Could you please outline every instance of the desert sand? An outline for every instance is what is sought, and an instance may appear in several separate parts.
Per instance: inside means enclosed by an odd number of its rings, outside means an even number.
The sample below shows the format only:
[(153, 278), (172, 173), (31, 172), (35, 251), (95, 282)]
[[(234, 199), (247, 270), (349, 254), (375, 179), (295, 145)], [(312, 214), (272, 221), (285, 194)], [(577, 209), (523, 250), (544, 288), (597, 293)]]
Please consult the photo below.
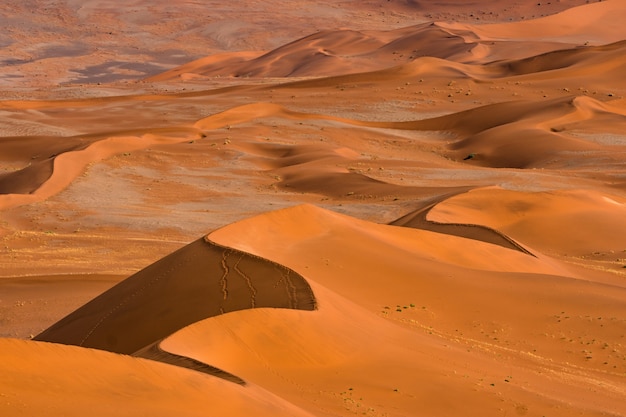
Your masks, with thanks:
[(626, 27), (626, 4), (622, 1), (417, 1), (393, 0), (204, 2), (141, 0), (118, 5), (105, 0), (8, 2), (0, 12), (4, 29), (0, 40), (0, 416), (164, 415), (203, 416), (626, 416)]

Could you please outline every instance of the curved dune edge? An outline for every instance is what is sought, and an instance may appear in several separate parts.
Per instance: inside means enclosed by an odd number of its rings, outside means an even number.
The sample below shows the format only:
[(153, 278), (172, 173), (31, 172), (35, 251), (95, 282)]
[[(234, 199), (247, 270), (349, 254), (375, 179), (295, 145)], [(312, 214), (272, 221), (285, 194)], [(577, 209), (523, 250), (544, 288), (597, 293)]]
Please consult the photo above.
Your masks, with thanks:
[[(288, 399), (297, 398), (300, 391), (327, 392), (351, 386), (365, 398), (373, 396), (379, 406), (420, 408), (435, 416), (455, 414), (441, 395), (471, 400), (463, 406), (484, 410), (492, 393), (477, 384), (458, 384), (450, 376), (464, 362), (463, 373), (487, 380), (491, 372), (501, 372), (504, 366), (513, 377), (504, 382), (533, 381), (523, 386), (507, 387), (505, 396), (511, 404), (529, 403), (537, 409), (560, 407), (585, 410), (594, 415), (616, 408), (625, 391), (619, 382), (624, 367), (621, 355), (604, 352), (608, 358), (591, 362), (577, 351), (567, 351), (568, 342), (556, 336), (560, 330), (600, 338), (594, 323), (579, 318), (561, 326), (554, 316), (584, 317), (592, 304), (602, 318), (605, 343), (619, 343), (623, 323), (618, 318), (607, 325), (605, 317), (620, 317), (625, 288), (596, 282), (539, 253), (536, 258), (491, 244), (420, 230), (370, 223), (307, 205), (302, 205), (265, 214), (226, 226), (209, 234), (208, 239), (274, 260), (305, 274), (318, 298), (319, 310), (312, 314), (295, 311), (247, 310), (196, 323), (165, 339), (161, 348), (211, 364), (267, 388)], [(409, 394), (411, 405), (383, 395), (396, 387)], [(589, 389), (601, 380), (606, 382), (606, 391), (590, 393)], [(387, 318), (414, 331), (410, 335), (387, 323)], [(390, 343), (368, 343), (372, 332)], [(474, 352), (481, 345), (486, 358), (476, 353), (465, 359), (467, 348)], [(485, 338), (484, 329), (495, 322), (496, 331)], [(601, 394), (602, 402), (589, 401)]]
[(458, 135), (458, 139), (449, 146), (449, 153), (458, 160), (471, 159), (468, 163), (492, 167), (525, 168), (540, 167), (553, 163), (555, 157), (561, 152), (584, 152), (605, 150), (601, 145), (567, 134), (568, 130), (576, 128), (577, 124), (593, 122), (595, 118), (614, 118), (617, 123), (621, 123), (626, 111), (621, 105), (600, 102), (590, 97), (581, 96), (555, 99), (538, 104), (533, 101), (515, 101), (487, 105), (436, 118), (402, 122), (370, 122), (323, 115), (294, 112), (276, 104), (264, 103), (255, 103), (234, 108), (198, 121), (194, 126), (201, 130), (213, 129), (253, 119), (272, 116), (304, 120), (326, 120), (364, 127), (422, 131), (441, 131), (452, 132)]
[[(365, 241), (374, 240), (385, 247), (397, 249), (397, 253), (393, 257), (411, 254), (416, 259), (427, 259), (438, 264), (487, 271), (500, 271), (554, 274), (558, 275), (565, 272), (545, 257), (534, 257), (520, 251), (512, 251), (502, 246), (471, 239), (419, 229), (382, 225), (354, 218), (307, 204), (303, 204), (289, 208), (266, 213), (247, 220), (237, 222), (212, 232), (206, 237), (209, 241), (277, 261), (284, 265), (285, 259), (286, 247), (305, 251), (309, 242), (320, 242), (328, 234), (345, 236), (346, 245), (354, 247), (354, 254), (349, 256), (342, 262), (349, 263), (351, 259), (358, 263), (357, 259), (362, 250), (369, 254), (373, 249), (364, 249)], [(461, 249), (471, 241), (472, 251)], [(361, 239), (357, 236), (364, 236), (368, 239)], [(270, 243), (273, 239), (278, 243)]]
[(441, 197), (434, 202), (426, 206), (413, 211), (389, 223), (390, 225), (414, 228), (431, 231), (438, 233), (447, 234), (480, 241), (497, 245), (524, 253), (536, 257), (533, 253), (510, 237), (492, 228), (477, 224), (451, 223), (444, 223), (433, 221), (428, 219), (428, 213), (436, 206), (456, 194)]
[[(434, 321), (439, 325), (431, 326), (414, 319), (397, 322), (353, 303), (349, 298), (340, 296), (330, 289), (313, 282), (314, 290), (320, 299), (320, 309), (313, 314), (292, 310), (255, 309), (241, 311), (197, 322), (168, 337), (162, 344), (163, 349), (193, 358), (203, 363), (215, 363), (313, 413), (332, 410), (339, 415), (345, 409), (350, 390), (361, 402), (361, 407), (371, 407), (380, 412), (392, 410), (409, 414), (418, 407), (430, 415), (449, 415), (475, 409), (483, 412), (503, 406), (502, 398), (493, 398), (490, 385), (472, 382), (480, 380), (497, 380), (496, 385), (502, 385), (496, 376), (502, 372), (501, 367), (507, 366), (507, 375), (514, 375), (502, 394), (509, 404), (530, 404), (535, 411), (560, 408), (563, 416), (582, 408), (594, 416), (618, 406), (623, 392), (617, 373), (603, 379), (606, 384), (602, 393), (587, 394), (588, 389), (596, 384), (600, 374), (586, 374), (557, 356), (551, 357), (481, 341), (469, 335), (449, 334), (442, 328), (445, 318)], [(535, 320), (540, 314), (530, 313), (526, 319), (538, 324)], [(599, 394), (604, 402), (588, 401)], [(464, 377), (453, 377), (461, 366)], [(313, 401), (302, 393), (317, 393)], [(454, 395), (455, 402), (441, 400)], [(399, 402), (397, 392), (405, 394)], [(472, 354), (467, 353), (467, 346), (472, 346)], [(524, 303), (514, 302), (516, 308)]]
[[(382, 122), (362, 121), (320, 114), (296, 112), (279, 105), (268, 103), (256, 103), (239, 106), (201, 119), (190, 127), (152, 129), (152, 133), (135, 136), (116, 136), (97, 141), (81, 149), (62, 153), (53, 159), (51, 173), (37, 188), (26, 194), (0, 194), (0, 209), (18, 206), (44, 200), (58, 193), (66, 187), (91, 163), (102, 160), (117, 154), (144, 149), (155, 144), (176, 143), (202, 136), (202, 132), (263, 118), (276, 117), (299, 120), (325, 120), (363, 127), (424, 131), (437, 130), (459, 134), (459, 139), (451, 144), (448, 152), (458, 160), (471, 158), (470, 163), (483, 166), (521, 168), (540, 167), (553, 160), (554, 156), (563, 151), (596, 151), (604, 149), (599, 145), (567, 134), (567, 130), (574, 129), (579, 123), (591, 123), (596, 117), (613, 118), (619, 123), (626, 114), (626, 110), (620, 105), (600, 102), (589, 97), (581, 96), (551, 100), (540, 104), (520, 101), (488, 105), (436, 118), (403, 122)], [(316, 192), (307, 183), (307, 178), (288, 176), (284, 184)], [(377, 181), (363, 175), (360, 181), (355, 174), (350, 174), (355, 182), (364, 181), (372, 184)], [(35, 169), (45, 178), (45, 165)], [(522, 142), (523, 137), (530, 138)]]
[[(525, 39), (540, 38), (544, 40), (569, 41), (576, 40), (580, 42), (589, 42), (593, 44), (608, 43), (622, 40), (623, 23), (626, 18), (626, 12), (619, 0), (605, 0), (567, 9), (556, 14), (532, 20), (525, 21), (479, 25), (468, 26), (484, 40), (515, 39)], [(467, 28), (468, 25), (460, 24), (450, 24), (451, 28)]]
[(311, 310), (316, 308), (315, 296), (306, 280), (299, 274), (274, 262), (204, 240), (199, 239), (133, 275), (70, 314), (35, 337), (34, 340), (86, 347), (148, 358), (194, 369), (236, 382), (241, 382), (237, 377), (225, 374), (217, 369), (202, 368), (190, 360), (162, 354), (158, 346), (159, 341), (182, 328), (199, 320), (242, 309), (267, 307), (276, 308)]
[[(198, 133), (191, 129), (181, 128), (176, 130), (170, 129), (162, 129), (161, 135), (149, 134), (144, 134), (140, 136), (121, 136), (109, 137), (95, 142), (82, 149), (65, 152), (53, 157), (52, 169), (49, 175), (37, 188), (26, 194), (0, 194), (0, 209), (4, 209), (32, 203), (44, 200), (58, 193), (64, 189), (92, 163), (108, 158), (114, 155), (140, 150), (156, 144), (179, 142), (198, 137)], [(176, 133), (188, 131), (182, 136), (165, 136), (169, 134)]]
[(192, 370), (204, 373), (231, 382), (241, 385), (246, 385), (247, 382), (237, 376), (206, 363), (199, 361), (188, 356), (185, 356), (163, 350), (162, 345), (162, 339), (137, 352), (132, 355), (134, 357), (143, 358)]
[(626, 231), (623, 220), (626, 215), (626, 202), (620, 197), (592, 190), (566, 190), (543, 192), (525, 192), (508, 190), (497, 187), (488, 187), (453, 196), (435, 205), (427, 214), (427, 220), (439, 222), (469, 222), (497, 229), (537, 249), (551, 253), (579, 257), (603, 254), (607, 260), (611, 260), (626, 248)]
[(0, 338), (0, 359), (3, 364), (0, 374), (0, 385), (3, 400), (0, 404), (0, 414), (7, 416), (24, 415), (76, 416), (81, 415), (106, 416), (136, 416), (140, 415), (167, 416), (173, 415), (195, 417), (206, 416), (207, 412), (223, 416), (239, 417), (246, 415), (311, 417), (309, 413), (257, 386), (249, 385), (245, 387), (189, 370), (152, 361), (108, 352), (49, 343)]
[[(465, 75), (478, 79), (512, 77), (531, 73), (540, 77), (547, 70), (564, 70), (557, 77), (572, 77), (577, 75), (569, 70), (570, 65), (579, 73), (587, 65), (586, 74), (593, 76), (599, 68), (610, 69), (611, 65), (606, 59), (596, 62), (593, 56), (598, 47), (602, 49), (619, 47), (624, 49), (620, 30), (625, 13), (616, 0), (575, 7), (554, 15), (527, 21), (500, 24), (430, 23), (386, 31), (326, 30), (304, 37), (266, 53), (256, 55), (252, 52), (225, 54), (206, 57), (147, 79), (153, 81), (171, 81), (179, 78), (190, 79), (196, 77), (267, 77), (276, 78), (305, 77), (338, 77), (358, 71), (357, 77), (370, 73), (380, 77), (387, 71), (395, 71), (401, 67), (421, 68), (420, 73), (441, 76)], [(623, 51), (612, 58), (623, 69)], [(533, 48), (509, 47), (533, 42)], [(539, 54), (529, 58), (528, 50)]]

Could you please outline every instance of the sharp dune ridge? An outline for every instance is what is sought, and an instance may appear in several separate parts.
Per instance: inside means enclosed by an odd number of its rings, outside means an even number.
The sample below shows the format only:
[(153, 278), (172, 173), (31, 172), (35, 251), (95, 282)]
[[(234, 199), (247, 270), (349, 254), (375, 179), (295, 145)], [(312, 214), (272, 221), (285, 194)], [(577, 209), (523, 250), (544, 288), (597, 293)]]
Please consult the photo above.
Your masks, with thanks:
[[(130, 277), (35, 337), (39, 340), (101, 349), (119, 353), (132, 354), (146, 348), (178, 329), (201, 319), (245, 308), (275, 307), (310, 309), (315, 309), (315, 297), (304, 279), (283, 266), (228, 248), (203, 240), (198, 240)], [(179, 303), (187, 304), (183, 310)]]
[(421, 415), (626, 416), (626, 315), (626, 181), (625, 6), (621, 0), (502, 1), (356, 1), (177, 2), (137, 0), (124, 5), (98, 0), (24, 3), (8, 0), (0, 13), (6, 29), (0, 36), (0, 365), (0, 415), (20, 415), (343, 416), (395, 417)]
[(426, 207), (413, 211), (389, 224), (399, 226), (410, 227), (469, 238), (498, 245), (525, 253), (534, 256), (532, 253), (509, 237), (498, 231), (485, 226), (472, 224), (452, 223), (439, 223), (427, 219), (428, 212), (438, 203), (433, 203)]

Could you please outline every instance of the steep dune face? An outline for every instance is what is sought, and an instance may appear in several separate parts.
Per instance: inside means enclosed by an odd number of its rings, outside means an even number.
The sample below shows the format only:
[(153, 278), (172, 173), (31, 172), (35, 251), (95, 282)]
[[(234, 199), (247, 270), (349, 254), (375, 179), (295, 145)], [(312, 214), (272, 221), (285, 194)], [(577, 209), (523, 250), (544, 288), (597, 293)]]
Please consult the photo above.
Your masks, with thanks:
[[(453, 235), (370, 223), (309, 206), (298, 206), (232, 224), (177, 252), (128, 279), (39, 335), (37, 339), (131, 353), (139, 345), (147, 347), (134, 354), (174, 365), (164, 374), (175, 380), (180, 366), (210, 374), (203, 384), (243, 384), (210, 407), (219, 411), (233, 391), (248, 411), (260, 406), (255, 398), (278, 412), (341, 414), (362, 409), (399, 416), (419, 407), (432, 415), (448, 415), (470, 406), (492, 415), (522, 409), (542, 413), (559, 408), (564, 416), (583, 408), (588, 415), (598, 415), (618, 409), (625, 391), (619, 382), (623, 366), (619, 352), (600, 346), (619, 347), (624, 323), (619, 319), (625, 287), (594, 283), (552, 259)], [(160, 365), (134, 358), (108, 360), (105, 352), (85, 355), (79, 350), (73, 361), (104, 360), (112, 367), (95, 371), (101, 381), (116, 377), (117, 363), (126, 370), (143, 365), (138, 378)], [(216, 269), (221, 263), (222, 285), (207, 285), (196, 275)], [(24, 352), (59, 351), (77, 348), (25, 344)], [(229, 270), (243, 278), (247, 276), (252, 261), (251, 285), (233, 283)], [(570, 350), (569, 345), (593, 338), (592, 344), (582, 351)], [(93, 329), (77, 344), (71, 338), (85, 336), (80, 322)], [(109, 388), (91, 399), (97, 402), (113, 394)], [(600, 379), (606, 390), (588, 394)], [(143, 393), (160, 387), (159, 380), (152, 380), (153, 388), (142, 387)], [(17, 383), (11, 391), (24, 396), (25, 389)], [(63, 378), (54, 378), (56, 386), (67, 384)], [(2, 354), (15, 355), (8, 344)], [(267, 396), (269, 392), (282, 398), (277, 402)], [(294, 304), (302, 293), (304, 306)], [(602, 335), (598, 334), (596, 320), (602, 323)], [(301, 311), (317, 304), (320, 310)], [(271, 276), (281, 270), (279, 282)], [(216, 383), (215, 375), (229, 382)], [(453, 394), (457, 402), (443, 400)], [(554, 337), (562, 333), (573, 339)], [(47, 363), (46, 373), (56, 365)], [(209, 253), (219, 248), (219, 257)], [(263, 268), (274, 270), (263, 276)], [(205, 313), (212, 305), (216, 312)], [(263, 302), (269, 294), (273, 301)]]
[(311, 309), (315, 308), (315, 299), (305, 280), (284, 267), (240, 252), (199, 240), (132, 276), (36, 336), (36, 340), (90, 347), (119, 353), (132, 354), (153, 344), (184, 326), (205, 318), (241, 309), (265, 307)]

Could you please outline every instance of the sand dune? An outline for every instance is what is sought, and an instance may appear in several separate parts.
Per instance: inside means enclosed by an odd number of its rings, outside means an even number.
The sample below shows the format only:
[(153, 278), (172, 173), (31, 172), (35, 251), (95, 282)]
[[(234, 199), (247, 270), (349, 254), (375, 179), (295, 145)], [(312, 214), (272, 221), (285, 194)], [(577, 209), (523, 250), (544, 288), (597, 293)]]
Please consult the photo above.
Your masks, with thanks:
[[(456, 367), (453, 363), (467, 353), (465, 349), (440, 355), (447, 357), (431, 369), (437, 348), (427, 348), (428, 356), (420, 359), (424, 348), (439, 339), (422, 340), (437, 331), (447, 340), (478, 343), (488, 322), (503, 320), (508, 326), (489, 337), (491, 349), (512, 348), (519, 353), (520, 344), (527, 344), (528, 355), (513, 359), (516, 355), (510, 350), (506, 366), (517, 368), (521, 359), (532, 370), (537, 359), (536, 378), (543, 378), (543, 358), (558, 362), (554, 354), (561, 349), (561, 341), (549, 342), (535, 331), (547, 325), (549, 311), (558, 305), (568, 311), (588, 302), (597, 307), (601, 305), (614, 317), (620, 309), (623, 287), (613, 287), (602, 295), (597, 292), (578, 293), (582, 287), (592, 288), (573, 272), (542, 256), (538, 259), (494, 245), (418, 230), (368, 224), (305, 206), (278, 212), (231, 225), (210, 234), (210, 239), (277, 260), (309, 276), (321, 310), (310, 315), (328, 315), (327, 319), (307, 319), (308, 315), (299, 313), (300, 331), (292, 334), (295, 355), (304, 355), (297, 370), (287, 363), (281, 371), (280, 353), (274, 356), (267, 350), (263, 359), (287, 380), (289, 371), (308, 374), (314, 390), (319, 366), (350, 370), (334, 372), (345, 387), (349, 374), (357, 391), (363, 390), (363, 397), (376, 397), (376, 390), (359, 376), (359, 359), (332, 362), (338, 355), (334, 353), (325, 358), (319, 351), (308, 353), (302, 340), (326, 332), (341, 332), (343, 337), (328, 336), (328, 340), (337, 341), (347, 337), (363, 341), (353, 341), (355, 356), (384, 368), (396, 377), (394, 381), (406, 395), (406, 411), (418, 405), (433, 414), (447, 414), (455, 407), (441, 400), (436, 394), (428, 401), (422, 387), (432, 384)], [(174, 336), (164, 344), (165, 348), (190, 354), (196, 348), (201, 358), (221, 361), (223, 368), (243, 373), (248, 369), (237, 365), (247, 356), (244, 352), (232, 358), (233, 341), (227, 336), (217, 341), (193, 343), (201, 338), (198, 332), (202, 326), (213, 328), (213, 323), (205, 322)], [(257, 347), (258, 330), (245, 319), (237, 319), (235, 315), (218, 320), (221, 326), (238, 329), (236, 342)], [(390, 315), (404, 316), (407, 312), (409, 317), (396, 318), (404, 325), (428, 330), (409, 337), (399, 329), (387, 328)], [(471, 397), (486, 395), (480, 388), (470, 394), (454, 384), (449, 394), (469, 402)], [(359, 327), (364, 324), (366, 329), (375, 330), (391, 343), (370, 345), (366, 343), (368, 332)], [(616, 378), (613, 393), (605, 392), (615, 408), (623, 389)], [(285, 318), (268, 319), (266, 313), (262, 321), (272, 323), (269, 328), (279, 333)], [(526, 394), (512, 389), (506, 402), (521, 404)], [(618, 344), (621, 325), (618, 319), (611, 333)], [(585, 372), (586, 365), (572, 357), (576, 364), (574, 373)], [(550, 285), (558, 285), (560, 291), (551, 295), (543, 291)], [(243, 230), (253, 230), (255, 238), (240, 239)], [(423, 313), (412, 316), (411, 300)], [(547, 394), (546, 402), (565, 400)], [(516, 266), (524, 265), (524, 274), (514, 273)], [(351, 301), (340, 301), (329, 289)], [(474, 322), (473, 330), (460, 324)], [(407, 362), (416, 367), (412, 372), (405, 367)], [(421, 300), (430, 300), (431, 304), (423, 308)], [(590, 364), (589, 372), (602, 369)], [(468, 252), (473, 254), (472, 258), (459, 258)], [(350, 317), (345, 325), (338, 317)], [(482, 264), (482, 259), (490, 259), (489, 266)], [(369, 319), (352, 317), (369, 314)], [(377, 384), (391, 384), (383, 378)], [(603, 301), (593, 301), (589, 298), (602, 297)], [(298, 229), (291, 227), (291, 221), (299, 225)], [(497, 261), (502, 261), (503, 269), (499, 270)], [(373, 359), (382, 353), (386, 359)], [(392, 404), (398, 404), (393, 398), (386, 398)], [(310, 334), (304, 323), (311, 323)], [(572, 388), (555, 389), (562, 393)], [(234, 323), (245, 323), (246, 329)], [(445, 362), (452, 366), (447, 372)], [(322, 323), (325, 328), (314, 330)], [(483, 411), (491, 407), (484, 403)], [(389, 370), (396, 367), (404, 372)], [(501, 369), (502, 363), (492, 369)], [(522, 318), (519, 311), (527, 312)]]
[[(53, 153), (50, 157), (34, 164), (30, 163), (27, 167), (10, 174), (6, 174), (0, 178), (0, 207), (8, 207), (30, 203), (43, 200), (61, 191), (83, 172), (84, 168), (89, 164), (114, 155), (145, 148), (151, 145), (168, 141), (168, 136), (142, 135), (141, 137), (133, 136), (119, 136), (104, 138), (93, 143), (62, 150), (59, 155)], [(179, 141), (196, 137), (195, 132), (173, 139)], [(43, 150), (47, 155), (51, 150)]]
[[(3, 415), (29, 415), (41, 413), (55, 415), (83, 415), (87, 413), (98, 416), (113, 414), (127, 416), (147, 413), (158, 416), (175, 414), (186, 416), (205, 416), (207, 406), (214, 412), (229, 416), (241, 415), (241, 410), (263, 416), (311, 416), (259, 387), (242, 388), (238, 385), (199, 373), (155, 362), (107, 352), (55, 344), (9, 339), (1, 339), (0, 346), (3, 400), (0, 405)], [(73, 398), (68, 402), (67, 394)], [(182, 386), (188, 387), (181, 391)]]
[(205, 76), (256, 77), (286, 77), (329, 76), (355, 72), (375, 71), (392, 65), (410, 61), (423, 56), (445, 59), (453, 59), (458, 56), (466, 56), (471, 47), (464, 37), (441, 29), (438, 25), (430, 23), (389, 32), (360, 32), (352, 30), (322, 31), (246, 61), (229, 63), (220, 60), (214, 65), (207, 59), (193, 62), (148, 80), (163, 81), (184, 73), (193, 73)]
[[(556, 15), (525, 22), (488, 25), (451, 24), (443, 23), (427, 23), (391, 31), (365, 32), (350, 30), (326, 30), (310, 35), (257, 57), (247, 58), (240, 55), (211, 56), (147, 79), (151, 81), (163, 81), (190, 74), (212, 77), (218, 76), (235, 77), (313, 77), (333, 76), (356, 72), (360, 73), (380, 70), (412, 61), (421, 57), (437, 58), (459, 63), (482, 64), (495, 61), (514, 60), (503, 68), (510, 75), (516, 75), (539, 72), (567, 67), (574, 64), (584, 66), (589, 56), (597, 55), (598, 48), (604, 52), (623, 48), (622, 38), (619, 29), (624, 13), (616, 0), (578, 7)], [(602, 26), (603, 32), (594, 31), (594, 35), (601, 37), (590, 40), (580, 36), (588, 36), (590, 27)], [(540, 37), (542, 42), (528, 49), (529, 38)], [(612, 68), (617, 71), (623, 66), (623, 53), (614, 52), (620, 68)], [(599, 65), (615, 67), (607, 56), (603, 56)], [(529, 51), (542, 52), (537, 56), (532, 56)], [(576, 27), (570, 22), (586, 22)], [(547, 42), (551, 37), (555, 37), (556, 43)], [(596, 45), (582, 49), (583, 45)]]
[[(445, 415), (471, 403), (490, 414), (502, 408), (512, 410), (531, 408), (538, 413), (558, 407), (566, 414), (582, 406), (590, 416), (616, 409), (624, 394), (620, 376), (623, 366), (618, 353), (591, 347), (582, 353), (574, 351), (565, 354), (560, 350), (573, 340), (552, 339), (538, 330), (561, 325), (562, 331), (590, 338), (595, 324), (583, 315), (593, 305), (593, 315), (606, 327), (599, 345), (618, 346), (623, 325), (619, 318), (624, 287), (595, 285), (552, 259), (465, 238), (421, 230), (368, 223), (310, 206), (298, 206), (229, 225), (142, 271), (64, 319), (36, 339), (130, 352), (152, 340), (174, 333), (159, 344), (158, 355), (143, 348), (138, 355), (198, 370), (206, 363), (206, 373), (273, 392), (289, 402), (289, 407), (317, 413), (341, 413), (363, 409), (400, 415), (419, 407), (434, 415)], [(217, 285), (198, 291), (198, 278), (181, 280), (190, 268), (203, 272), (241, 270), (244, 258), (257, 264), (254, 270), (258, 275), (260, 266), (278, 271), (288, 269), (255, 257), (262, 256), (292, 268), (291, 281), (299, 271), (310, 283), (320, 311), (265, 308), (250, 301), (260, 300), (264, 292), (236, 291), (228, 284), (228, 308), (219, 309), (224, 288)], [(109, 313), (97, 304), (114, 305), (106, 298), (125, 296), (130, 297)], [(219, 265), (224, 253), (240, 254), (239, 260), (228, 268)], [(593, 395), (599, 402), (584, 399), (601, 377), (606, 389)], [(99, 328), (84, 338), (83, 321), (94, 321)], [(276, 281), (270, 276), (254, 275), (255, 287)], [(221, 249), (222, 257), (206, 263), (209, 248)], [(175, 295), (187, 288), (209, 302), (194, 302), (190, 294)], [(218, 309), (205, 320), (193, 310)], [(178, 282), (176, 287), (164, 287), (159, 277)], [(443, 390), (459, 401), (440, 401)], [(167, 309), (166, 315), (148, 307), (153, 304)], [(504, 385), (495, 397), (491, 387)], [(209, 246), (206, 242), (217, 242), (228, 247)], [(200, 249), (204, 256), (188, 258)], [(534, 387), (546, 385), (551, 389), (538, 391)], [(605, 362), (589, 361), (589, 354)], [(150, 288), (140, 293), (131, 288)], [(545, 292), (558, 285), (559, 291)], [(106, 340), (98, 343), (100, 332)], [(375, 372), (377, 380), (366, 377)]]
[(315, 299), (304, 280), (284, 267), (226, 248), (200, 240), (191, 244), (132, 276), (35, 337), (38, 340), (96, 348), (120, 353), (131, 354), (146, 348), (184, 326), (205, 318), (244, 308), (275, 307), (309, 309), (315, 308)]
[(583, 43), (588, 42), (595, 45), (614, 42), (623, 40), (621, 23), (624, 17), (624, 10), (619, 0), (609, 0), (591, 3), (569, 9), (554, 15), (532, 20), (507, 24), (499, 23), (473, 27), (482, 38), (495, 39), (509, 38), (522, 39), (540, 38), (544, 41), (554, 40), (560, 42), (578, 42)]
[(172, 2), (138, 0), (121, 6), (98, 0), (23, 3), (8, 0), (0, 14), (6, 30), (0, 35), (0, 338), (0, 415), (137, 415), (398, 416), (430, 415), (626, 416), (625, 300), (626, 110), (624, 4), (619, 1), (360, 1)]
[[(609, 261), (616, 261), (626, 244), (621, 231), (624, 203), (622, 198), (614, 195), (601, 193), (591, 190), (581, 190), (529, 193), (517, 192), (495, 188), (470, 191), (467, 195), (459, 194), (437, 205), (428, 213), (427, 218), (440, 222), (445, 222), (449, 219), (476, 224), (481, 224), (498, 229), (527, 244), (547, 252), (572, 256), (597, 255), (601, 254)], [(547, 235), (539, 234), (538, 230), (543, 230)], [(511, 216), (512, 211), (516, 216)]]

